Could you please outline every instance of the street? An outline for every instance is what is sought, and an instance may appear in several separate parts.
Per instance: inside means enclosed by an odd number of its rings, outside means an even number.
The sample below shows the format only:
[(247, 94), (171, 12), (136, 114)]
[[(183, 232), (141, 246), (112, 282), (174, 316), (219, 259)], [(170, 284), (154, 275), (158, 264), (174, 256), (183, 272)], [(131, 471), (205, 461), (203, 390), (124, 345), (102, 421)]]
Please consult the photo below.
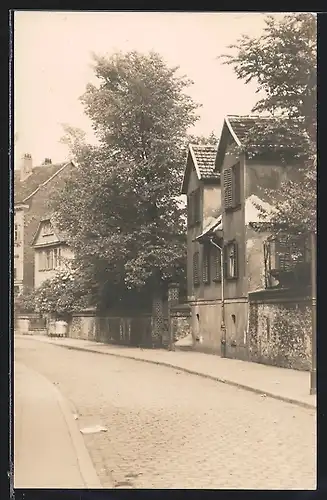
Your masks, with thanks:
[(316, 424), (315, 411), (265, 397), (217, 382), (161, 366), (98, 354), (71, 350), (27, 339), (15, 339), (15, 361), (41, 374), (56, 386), (71, 405), (72, 412), (78, 415), (76, 423), (80, 429), (94, 425), (104, 426), (108, 431), (82, 436), (103, 487), (109, 488), (256, 489), (314, 489), (316, 485)]

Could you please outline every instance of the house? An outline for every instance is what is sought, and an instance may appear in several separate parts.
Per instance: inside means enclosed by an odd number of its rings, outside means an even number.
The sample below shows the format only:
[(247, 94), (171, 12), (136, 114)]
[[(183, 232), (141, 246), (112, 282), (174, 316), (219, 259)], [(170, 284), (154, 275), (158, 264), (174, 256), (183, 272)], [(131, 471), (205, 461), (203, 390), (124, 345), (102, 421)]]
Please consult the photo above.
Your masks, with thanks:
[(42, 219), (39, 224), (35, 235), (32, 242), (35, 252), (35, 256), (34, 267), (35, 271), (34, 280), (34, 285), (36, 289), (45, 281), (52, 278), (59, 269), (63, 269), (66, 264), (74, 258), (73, 253), (69, 246), (67, 245), (65, 235), (56, 228), (50, 216), (47, 216)]
[[(192, 330), (194, 343), (200, 350), (214, 352), (229, 357), (303, 369), (309, 369), (310, 349), (310, 309), (308, 299), (308, 272), (302, 273), (301, 287), (294, 278), (292, 250), (289, 243), (273, 240), (267, 231), (258, 232), (254, 225), (262, 223), (259, 216), (260, 206), (266, 210), (273, 210), (267, 191), (278, 188), (283, 179), (297, 176), (298, 166), (293, 162), (285, 166), (279, 159), (278, 155), (258, 155), (251, 158), (245, 153), (243, 148), (247, 132), (257, 121), (270, 119), (256, 116), (227, 116), (224, 121), (218, 145), (215, 152), (207, 147), (205, 159), (198, 149), (190, 145), (182, 188), (188, 199), (188, 236), (187, 240), (188, 286), (188, 298), (192, 312)], [(307, 271), (310, 258), (306, 242), (296, 245), (300, 267)], [(221, 248), (223, 248), (223, 269), (221, 265)]]
[(30, 287), (34, 287), (34, 249), (32, 243), (35, 234), (40, 221), (48, 211), (48, 206), (52, 196), (57, 190), (62, 188), (67, 178), (69, 177), (76, 166), (72, 161), (62, 163), (54, 164), (47, 158), (42, 166), (34, 166), (31, 155), (25, 154), (19, 169), (14, 170), (14, 267), (14, 292), (17, 293), (21, 292), (24, 286)]

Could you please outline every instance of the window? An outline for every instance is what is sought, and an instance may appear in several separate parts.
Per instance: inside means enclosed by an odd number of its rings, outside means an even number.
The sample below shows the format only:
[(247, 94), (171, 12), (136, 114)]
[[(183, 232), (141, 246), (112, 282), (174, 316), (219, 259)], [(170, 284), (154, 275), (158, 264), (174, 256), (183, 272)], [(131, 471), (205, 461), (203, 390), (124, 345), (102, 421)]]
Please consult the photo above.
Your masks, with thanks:
[(56, 268), (60, 267), (61, 251), (61, 249), (59, 248), (57, 248), (53, 250), (53, 265), (54, 269), (58, 269)]
[(42, 251), (39, 254), (39, 270), (49, 270), (56, 269), (60, 267), (61, 255), (61, 250), (60, 248), (56, 248), (54, 249), (50, 249)]
[(210, 249), (211, 245), (210, 244), (206, 244), (203, 248), (203, 261), (202, 276), (202, 280), (204, 284), (209, 284), (210, 282)]
[(53, 228), (50, 221), (45, 221), (43, 225), (42, 234), (44, 236), (52, 235), (53, 233)]
[(211, 250), (212, 277), (212, 280), (217, 282), (222, 280), (221, 279), (221, 252), (217, 247), (213, 246)]
[(309, 243), (304, 236), (288, 238), (281, 236), (277, 239), (270, 238), (264, 242), (263, 247), (265, 271), (265, 287), (268, 288), (277, 286), (281, 287), (285, 286), (288, 287), (295, 283), (297, 276), (301, 285), (306, 284), (310, 281), (310, 258)]
[(200, 203), (200, 190), (199, 188), (189, 194), (188, 197), (187, 205), (188, 211), (188, 227), (191, 227), (200, 222), (201, 218)]
[(225, 266), (226, 278), (229, 279), (234, 279), (238, 277), (238, 254), (237, 243), (234, 241), (228, 243), (225, 247)]
[(199, 271), (199, 253), (198, 251), (193, 254), (193, 282), (194, 286), (198, 286), (200, 284)]
[(224, 200), (225, 211), (226, 210), (234, 209), (239, 207), (241, 202), (240, 183), (241, 175), (240, 163), (238, 163), (232, 167), (228, 168), (223, 171)]

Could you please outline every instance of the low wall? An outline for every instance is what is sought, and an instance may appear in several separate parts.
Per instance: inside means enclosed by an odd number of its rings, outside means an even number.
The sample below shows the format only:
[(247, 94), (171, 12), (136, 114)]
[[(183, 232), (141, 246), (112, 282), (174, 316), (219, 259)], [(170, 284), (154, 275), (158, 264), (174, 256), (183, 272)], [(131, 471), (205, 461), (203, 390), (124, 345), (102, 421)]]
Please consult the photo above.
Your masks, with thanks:
[(14, 327), (17, 332), (21, 334), (31, 334), (29, 335), (38, 334), (46, 334), (47, 332), (46, 327), (46, 323), (45, 319), (34, 313), (27, 314), (21, 314), (15, 315), (14, 322)]
[(250, 360), (266, 364), (301, 370), (309, 370), (311, 361), (311, 308), (309, 299), (302, 297), (290, 297), (286, 298), (281, 296), (267, 298), (263, 297), (259, 298), (250, 294), (249, 311), (249, 333), (248, 344)]
[(81, 312), (73, 314), (69, 327), (69, 337), (108, 343), (125, 345), (151, 347), (152, 318), (150, 314), (130, 317), (112, 316), (98, 316), (93, 312)]

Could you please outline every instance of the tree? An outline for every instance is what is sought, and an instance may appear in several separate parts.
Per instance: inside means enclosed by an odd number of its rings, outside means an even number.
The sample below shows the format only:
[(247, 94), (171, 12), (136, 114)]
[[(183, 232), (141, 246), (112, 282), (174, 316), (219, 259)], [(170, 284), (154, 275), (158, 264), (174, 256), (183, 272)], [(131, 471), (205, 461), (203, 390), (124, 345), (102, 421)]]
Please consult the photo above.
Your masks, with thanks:
[(285, 230), (290, 233), (300, 234), (310, 231), (316, 231), (316, 134), (317, 130), (316, 107), (316, 84), (317, 74), (316, 59), (317, 55), (316, 16), (309, 13), (284, 15), (281, 20), (269, 15), (266, 19), (266, 26), (262, 35), (258, 39), (243, 35), (230, 49), (236, 50), (236, 54), (222, 55), (224, 63), (232, 65), (238, 78), (243, 80), (247, 83), (253, 80), (257, 82), (257, 92), (263, 91), (264, 95), (253, 108), (253, 112), (265, 113), (270, 119), (259, 122), (250, 130), (246, 140), (245, 147), (249, 155), (256, 155), (263, 151), (277, 151), (282, 161), (289, 162), (292, 158), (299, 166), (299, 178), (286, 180), (275, 193), (269, 193), (275, 207), (273, 214), (262, 213), (263, 220), (268, 221), (270, 229), (277, 234)]
[(177, 68), (169, 68), (157, 53), (143, 55), (136, 52), (124, 54), (118, 53), (109, 58), (94, 56), (94, 70), (99, 82), (99, 86), (89, 85), (81, 99), (99, 142), (97, 146), (86, 145), (80, 134), (74, 134), (71, 146), (78, 164), (77, 172), (68, 182), (53, 204), (58, 225), (66, 233), (80, 265), (95, 283), (94, 301), (99, 305), (107, 306), (118, 301), (132, 290), (138, 290), (138, 297), (146, 290), (149, 296), (161, 291), (163, 283), (171, 279), (177, 279), (184, 275), (186, 246), (184, 220), (185, 210), (178, 201), (185, 159), (185, 141), (188, 129), (197, 119), (196, 110), (198, 106), (184, 91), (192, 82), (184, 76), (177, 76)]

